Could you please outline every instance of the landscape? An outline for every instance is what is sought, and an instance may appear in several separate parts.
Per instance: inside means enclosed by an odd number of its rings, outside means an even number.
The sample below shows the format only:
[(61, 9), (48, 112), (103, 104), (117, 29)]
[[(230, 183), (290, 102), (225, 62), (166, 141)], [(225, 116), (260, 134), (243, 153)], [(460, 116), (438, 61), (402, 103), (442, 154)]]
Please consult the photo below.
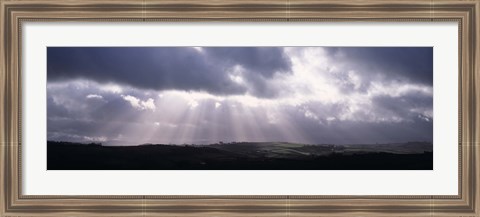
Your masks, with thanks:
[(400, 169), (419, 170), (433, 170), (433, 147), (431, 143), (425, 142), (413, 142), (397, 144), (370, 144), (342, 145), (324, 144), (310, 145), (290, 143), (263, 143), (247, 142), (221, 143), (206, 145), (186, 145), (143, 144), (136, 146), (103, 146), (99, 143), (84, 144), (64, 142), (48, 142), (48, 169), (59, 170), (90, 170), (94, 169), (105, 170), (235, 170), (367, 170), (396, 170)]
[(47, 170), (433, 170), (434, 139), (433, 128), (433, 47), (261, 47), (118, 47), (47, 47), (46, 127)]

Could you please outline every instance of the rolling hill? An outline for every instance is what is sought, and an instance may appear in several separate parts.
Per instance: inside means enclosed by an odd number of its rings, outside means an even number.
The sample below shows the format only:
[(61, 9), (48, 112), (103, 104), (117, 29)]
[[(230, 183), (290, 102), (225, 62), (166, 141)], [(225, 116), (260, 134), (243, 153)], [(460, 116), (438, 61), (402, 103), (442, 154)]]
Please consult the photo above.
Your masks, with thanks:
[(433, 144), (425, 142), (416, 142), (389, 144), (367, 144), (345, 145), (321, 144), (316, 145), (280, 142), (256, 142), (220, 143), (208, 145), (179, 145), (147, 144), (135, 146), (103, 146), (99, 144), (88, 144), (47, 141), (47, 170), (54, 170), (429, 170), (433, 169)]

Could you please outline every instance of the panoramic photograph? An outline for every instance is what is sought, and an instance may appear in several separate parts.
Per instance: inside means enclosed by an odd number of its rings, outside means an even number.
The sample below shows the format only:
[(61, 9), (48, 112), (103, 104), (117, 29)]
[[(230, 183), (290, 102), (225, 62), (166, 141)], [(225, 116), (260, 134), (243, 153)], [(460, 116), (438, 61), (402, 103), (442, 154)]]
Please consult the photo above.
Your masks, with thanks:
[(433, 47), (47, 47), (47, 170), (433, 170)]

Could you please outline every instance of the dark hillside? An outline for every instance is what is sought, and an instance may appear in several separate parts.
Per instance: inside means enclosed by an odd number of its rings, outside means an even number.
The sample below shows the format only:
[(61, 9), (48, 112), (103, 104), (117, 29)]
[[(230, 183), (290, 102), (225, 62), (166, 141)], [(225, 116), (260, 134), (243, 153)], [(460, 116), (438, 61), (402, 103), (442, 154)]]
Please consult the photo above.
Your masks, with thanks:
[[(252, 143), (218, 144), (203, 146), (150, 145), (130, 146), (102, 146), (98, 144), (84, 144), (48, 141), (47, 170), (54, 170), (429, 170), (433, 169), (433, 152), (414, 150), (399, 144), (400, 151), (392, 151), (395, 147), (389, 147), (390, 151), (372, 151), (376, 149), (364, 147), (353, 148), (349, 147), (329, 145), (308, 145), (285, 143)], [(371, 146), (378, 148), (378, 144)]]

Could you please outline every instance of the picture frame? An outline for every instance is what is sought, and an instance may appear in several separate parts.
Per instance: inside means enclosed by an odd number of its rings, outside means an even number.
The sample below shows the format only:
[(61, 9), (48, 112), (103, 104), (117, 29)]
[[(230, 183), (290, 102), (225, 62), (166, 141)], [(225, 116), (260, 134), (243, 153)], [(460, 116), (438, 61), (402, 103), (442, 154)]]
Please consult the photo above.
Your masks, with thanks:
[[(0, 216), (320, 216), (480, 216), (478, 202), (480, 198), (479, 143), (480, 135), (478, 127), (480, 123), (479, 88), (479, 22), (480, 4), (479, 0), (411, 1), (379, 1), (375, 0), (357, 1), (350, 0), (338, 1), (327, 1), (315, 0), (282, 2), (273, 0), (251, 1), (191, 1), (187, 0), (177, 1), (86, 0), (66, 1), (40, 0), (30, 1), (2, 0), (0, 4), (0, 42), (0, 99), (2, 106), (0, 117), (0, 187)], [(451, 21), (459, 23), (459, 137), (459, 195), (236, 195), (113, 195), (109, 196), (63, 195), (22, 195), (22, 188), (22, 52), (22, 23), (39, 21), (46, 22), (66, 21), (81, 22), (220, 22), (224, 21), (243, 22), (354, 22), (362, 21), (377, 22), (433, 22)]]

